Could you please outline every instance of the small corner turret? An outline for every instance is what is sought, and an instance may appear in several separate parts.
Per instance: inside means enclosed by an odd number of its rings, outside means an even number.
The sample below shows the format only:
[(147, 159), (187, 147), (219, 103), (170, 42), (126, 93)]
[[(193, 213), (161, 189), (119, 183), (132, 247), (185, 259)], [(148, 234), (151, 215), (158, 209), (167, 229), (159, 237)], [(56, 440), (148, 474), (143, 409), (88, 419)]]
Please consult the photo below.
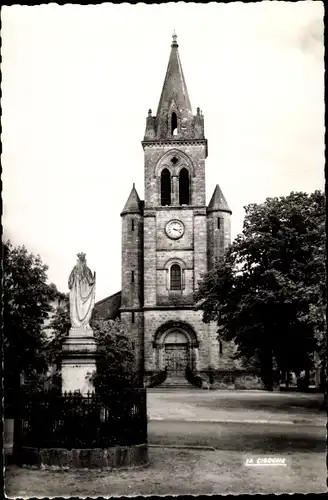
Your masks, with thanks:
[(142, 203), (135, 188), (135, 184), (133, 182), (133, 186), (127, 201), (120, 215), (122, 216), (128, 214), (136, 213), (141, 215), (142, 213)]
[(209, 204), (207, 210), (208, 213), (215, 212), (226, 212), (232, 214), (232, 212), (228, 205), (228, 204), (218, 184), (217, 184)]
[(207, 246), (208, 250), (208, 270), (213, 269), (217, 260), (218, 259), (223, 257), (225, 252), (231, 243), (231, 218), (232, 212), (225, 198), (219, 185), (216, 185), (215, 189), (207, 209), (207, 236), (208, 242)]

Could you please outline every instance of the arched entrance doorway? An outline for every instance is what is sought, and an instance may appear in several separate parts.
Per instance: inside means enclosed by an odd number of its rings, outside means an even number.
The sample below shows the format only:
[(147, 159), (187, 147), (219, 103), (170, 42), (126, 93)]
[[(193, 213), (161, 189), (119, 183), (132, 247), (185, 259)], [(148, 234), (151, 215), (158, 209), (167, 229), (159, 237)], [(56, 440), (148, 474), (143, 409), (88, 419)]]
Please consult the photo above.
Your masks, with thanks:
[(154, 342), (154, 346), (156, 353), (156, 367), (157, 371), (162, 371), (166, 368), (168, 377), (185, 376), (187, 367), (192, 370), (197, 369), (198, 359), (198, 343), (196, 335), (192, 327), (184, 322), (169, 321), (160, 327), (155, 334)]
[(184, 332), (176, 329), (177, 330), (170, 331), (165, 335), (164, 342), (164, 349), (165, 365), (167, 370), (168, 376), (175, 376), (184, 375), (187, 367), (190, 365), (190, 352), (188, 340)]

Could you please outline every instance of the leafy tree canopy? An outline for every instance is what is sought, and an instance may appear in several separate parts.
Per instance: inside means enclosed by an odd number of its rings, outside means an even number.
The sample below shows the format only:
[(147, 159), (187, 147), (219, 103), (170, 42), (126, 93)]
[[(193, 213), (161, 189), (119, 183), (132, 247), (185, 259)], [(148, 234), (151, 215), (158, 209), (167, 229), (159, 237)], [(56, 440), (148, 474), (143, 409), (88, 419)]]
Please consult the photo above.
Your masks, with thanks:
[[(14, 377), (17, 384), (17, 377), (23, 372), (29, 374), (42, 372), (46, 367), (46, 361), (44, 355), (44, 350), (46, 339), (42, 326), (52, 310), (52, 302), (60, 295), (54, 284), (47, 284), (47, 266), (42, 263), (40, 256), (29, 253), (25, 246), (15, 246), (8, 240), (3, 245), (3, 323), (4, 341), (5, 377)], [(6, 380), (10, 385), (13, 383)]]
[(273, 362), (281, 369), (298, 372), (311, 366), (314, 352), (318, 351), (322, 357), (325, 344), (325, 307), (326, 301), (325, 284), (325, 198), (321, 192), (317, 191), (311, 194), (292, 192), (289, 196), (277, 198), (269, 198), (262, 204), (252, 204), (244, 208), (246, 212), (242, 233), (236, 239), (228, 250), (225, 258), (218, 262), (215, 268), (204, 277), (195, 296), (203, 313), (204, 321), (216, 321), (220, 327), (220, 336), (228, 340), (234, 340), (238, 347), (237, 356), (260, 365), (264, 373), (262, 377), (272, 378)]
[(49, 338), (46, 349), (46, 354), (49, 365), (53, 365), (59, 368), (60, 362), (60, 358), (62, 347), (62, 341), (68, 334), (71, 324), (70, 325), (69, 306), (69, 299), (68, 294), (61, 296), (61, 300), (53, 314), (49, 324), (45, 325), (44, 330), (50, 338)]
[(98, 393), (105, 394), (108, 389), (117, 389), (127, 387), (132, 387), (136, 382), (134, 347), (129, 337), (126, 325), (120, 319), (112, 320), (105, 320), (98, 318), (94, 318), (91, 323), (98, 346), (100, 357), (98, 361), (97, 372), (92, 377), (95, 388)]

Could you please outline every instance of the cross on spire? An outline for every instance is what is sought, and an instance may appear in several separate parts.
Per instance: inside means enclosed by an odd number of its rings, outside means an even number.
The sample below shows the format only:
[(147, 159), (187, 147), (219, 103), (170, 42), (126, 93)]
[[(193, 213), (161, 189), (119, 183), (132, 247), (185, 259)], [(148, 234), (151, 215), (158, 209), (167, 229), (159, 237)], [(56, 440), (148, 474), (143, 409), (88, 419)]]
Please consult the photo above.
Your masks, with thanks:
[(173, 39), (171, 46), (172, 47), (178, 47), (177, 38), (177, 34), (176, 36), (175, 28), (172, 36), (172, 41)]

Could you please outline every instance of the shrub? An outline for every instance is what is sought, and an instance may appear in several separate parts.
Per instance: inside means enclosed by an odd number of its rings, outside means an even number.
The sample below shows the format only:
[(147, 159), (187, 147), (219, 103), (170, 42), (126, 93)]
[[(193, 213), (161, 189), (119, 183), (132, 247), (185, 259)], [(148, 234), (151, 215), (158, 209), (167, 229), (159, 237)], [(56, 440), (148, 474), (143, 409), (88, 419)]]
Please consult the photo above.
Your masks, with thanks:
[(214, 382), (210, 387), (211, 390), (234, 390), (235, 388), (234, 384), (230, 382), (218, 381), (220, 382)]
[(235, 389), (242, 389), (246, 390), (255, 389), (263, 389), (264, 387), (263, 383), (259, 377), (255, 375), (242, 375), (244, 376), (236, 377), (234, 385)]

